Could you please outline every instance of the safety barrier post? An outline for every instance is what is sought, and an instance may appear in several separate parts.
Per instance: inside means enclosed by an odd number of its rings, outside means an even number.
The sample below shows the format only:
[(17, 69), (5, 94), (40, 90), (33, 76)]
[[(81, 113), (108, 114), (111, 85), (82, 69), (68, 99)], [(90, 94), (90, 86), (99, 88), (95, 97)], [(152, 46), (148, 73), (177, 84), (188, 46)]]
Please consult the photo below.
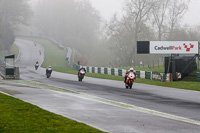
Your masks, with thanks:
[(101, 73), (101, 69), (102, 68), (98, 67), (98, 73), (102, 74)]
[(108, 72), (108, 73), (106, 74), (111, 75), (111, 68), (107, 68)]
[(119, 76), (123, 76), (122, 73), (122, 69), (118, 69), (118, 74)]
[(124, 76), (127, 70), (123, 69), (122, 70), (122, 76)]
[(145, 78), (145, 71), (140, 71), (140, 78)]
[(89, 70), (89, 72), (92, 73), (92, 67), (90, 65)]
[(118, 69), (116, 68), (114, 68), (114, 75), (118, 76)]
[(164, 82), (166, 82), (166, 76), (168, 75), (164, 74), (163, 73), (162, 80)]
[(145, 79), (152, 79), (152, 75), (151, 77), (152, 73), (152, 72), (145, 71)]
[(113, 67), (111, 70), (111, 75), (115, 75), (115, 72)]
[(136, 71), (137, 78), (140, 78), (140, 71)]
[(104, 67), (101, 67), (101, 74), (104, 74)]
[(104, 74), (108, 74), (108, 68), (104, 68)]
[(95, 71), (95, 73), (98, 73), (98, 67), (94, 67)]
[(95, 73), (95, 67), (92, 67), (92, 73)]
[(200, 82), (200, 72), (198, 72), (196, 73), (197, 77), (197, 81)]

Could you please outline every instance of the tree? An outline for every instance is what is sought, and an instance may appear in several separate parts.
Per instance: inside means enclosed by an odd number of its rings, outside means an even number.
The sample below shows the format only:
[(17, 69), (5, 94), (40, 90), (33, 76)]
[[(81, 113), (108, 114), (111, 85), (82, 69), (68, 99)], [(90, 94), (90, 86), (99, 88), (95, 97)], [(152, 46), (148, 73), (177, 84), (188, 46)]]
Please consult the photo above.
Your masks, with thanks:
[(170, 1), (169, 10), (169, 25), (170, 23), (169, 28), (169, 41), (173, 35), (173, 31), (175, 27), (179, 22), (182, 18), (186, 12), (188, 8), (188, 6), (190, 2), (190, 0), (172, 0)]
[(14, 40), (14, 32), (18, 27), (21, 24), (28, 24), (28, 19), (29, 19), (31, 15), (31, 11), (28, 4), (28, 0), (0, 0), (0, 37), (0, 44), (1, 48), (8, 50), (9, 50), (10, 46), (13, 44)]
[(155, 4), (154, 0), (129, 0), (125, 2), (125, 7), (126, 17), (125, 15), (124, 19), (127, 20), (125, 26), (126, 27), (128, 31), (134, 31), (134, 42), (133, 53), (136, 54), (136, 44), (138, 40), (139, 36), (139, 35), (142, 31), (142, 29), (146, 22), (149, 18), (149, 15), (150, 11), (154, 5)]
[(100, 18), (98, 13), (91, 5), (88, 1), (63, 0), (56, 0), (58, 1), (53, 0), (49, 1), (50, 0), (41, 0), (43, 1), (38, 1), (34, 9), (35, 9), (34, 25), (43, 35), (54, 38), (54, 39), (58, 40), (63, 44), (67, 46), (70, 46), (77, 49), (81, 54), (90, 54), (89, 50), (91, 50), (87, 48), (92, 48), (94, 43), (95, 44), (98, 37), (98, 32), (100, 25)]
[(163, 34), (166, 33), (166, 28), (167, 22), (166, 24), (167, 20), (166, 22), (167, 16), (167, 10), (169, 6), (170, 0), (159, 0), (161, 1), (156, 1), (156, 2), (152, 9), (153, 17), (154, 19), (153, 20), (156, 26), (156, 28), (158, 36), (158, 40), (161, 41), (162, 39)]

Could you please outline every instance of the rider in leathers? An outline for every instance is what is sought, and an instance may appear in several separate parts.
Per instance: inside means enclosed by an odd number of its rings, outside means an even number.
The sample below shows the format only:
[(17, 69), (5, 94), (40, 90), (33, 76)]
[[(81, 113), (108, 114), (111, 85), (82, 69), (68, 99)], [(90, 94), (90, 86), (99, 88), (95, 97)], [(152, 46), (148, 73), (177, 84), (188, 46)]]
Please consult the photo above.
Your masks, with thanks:
[(126, 80), (130, 72), (133, 72), (136, 77), (136, 71), (135, 73), (133, 68), (130, 68), (130, 70), (126, 71), (124, 79), (124, 83), (126, 83)]

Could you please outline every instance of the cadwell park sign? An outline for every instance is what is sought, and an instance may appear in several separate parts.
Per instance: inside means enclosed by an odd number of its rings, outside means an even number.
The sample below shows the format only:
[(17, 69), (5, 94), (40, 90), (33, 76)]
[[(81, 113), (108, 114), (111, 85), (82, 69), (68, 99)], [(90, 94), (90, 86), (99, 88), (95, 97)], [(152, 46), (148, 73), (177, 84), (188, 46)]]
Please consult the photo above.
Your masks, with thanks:
[(199, 53), (199, 45), (198, 41), (138, 41), (137, 44), (137, 53), (140, 54), (190, 54), (194, 55)]
[[(198, 41), (137, 41), (137, 54), (154, 54), (160, 55), (165, 54), (165, 62), (164, 60), (165, 74), (166, 74), (170, 73), (172, 77), (170, 78), (173, 80), (178, 80), (179, 77), (183, 78), (198, 68), (197, 65), (196, 61), (197, 57), (200, 61), (199, 50), (200, 46)], [(162, 76), (158, 73), (152, 73), (152, 78), (158, 79), (159, 81)], [(188, 56), (178, 56), (182, 54), (183, 55), (190, 55)], [(166, 55), (171, 55), (171, 57), (169, 56)]]
[(150, 41), (150, 54), (198, 54), (199, 47), (197, 46), (199, 45), (197, 41), (168, 41)]

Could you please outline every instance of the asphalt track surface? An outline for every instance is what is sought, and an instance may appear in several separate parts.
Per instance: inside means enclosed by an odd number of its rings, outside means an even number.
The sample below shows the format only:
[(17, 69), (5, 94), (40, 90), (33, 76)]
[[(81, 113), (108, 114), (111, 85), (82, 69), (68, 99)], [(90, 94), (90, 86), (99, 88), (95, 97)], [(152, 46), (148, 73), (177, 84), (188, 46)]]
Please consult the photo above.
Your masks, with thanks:
[[(1, 81), (0, 87), (0, 91), (7, 93), (15, 97), (36, 105), (46, 110), (87, 124), (106, 132), (121, 133), (196, 133), (200, 133), (200, 92), (163, 87), (134, 83), (133, 89), (125, 89), (123, 81), (116, 81), (99, 79), (87, 77), (84, 78), (83, 82), (78, 82), (76, 75), (64, 74), (53, 71), (52, 75), (48, 80), (45, 75), (45, 69), (40, 67), (38, 70), (34, 70), (34, 65), (36, 61), (42, 62), (44, 57), (44, 50), (40, 45), (34, 46), (33, 42), (22, 40), (15, 40), (20, 49), (20, 55), (16, 64), (20, 67), (20, 75), (21, 79), (34, 81), (34, 82), (47, 84), (53, 86), (72, 91), (74, 92), (45, 89), (41, 87), (34, 87)], [(42, 55), (39, 54), (39, 50), (42, 50)]]

